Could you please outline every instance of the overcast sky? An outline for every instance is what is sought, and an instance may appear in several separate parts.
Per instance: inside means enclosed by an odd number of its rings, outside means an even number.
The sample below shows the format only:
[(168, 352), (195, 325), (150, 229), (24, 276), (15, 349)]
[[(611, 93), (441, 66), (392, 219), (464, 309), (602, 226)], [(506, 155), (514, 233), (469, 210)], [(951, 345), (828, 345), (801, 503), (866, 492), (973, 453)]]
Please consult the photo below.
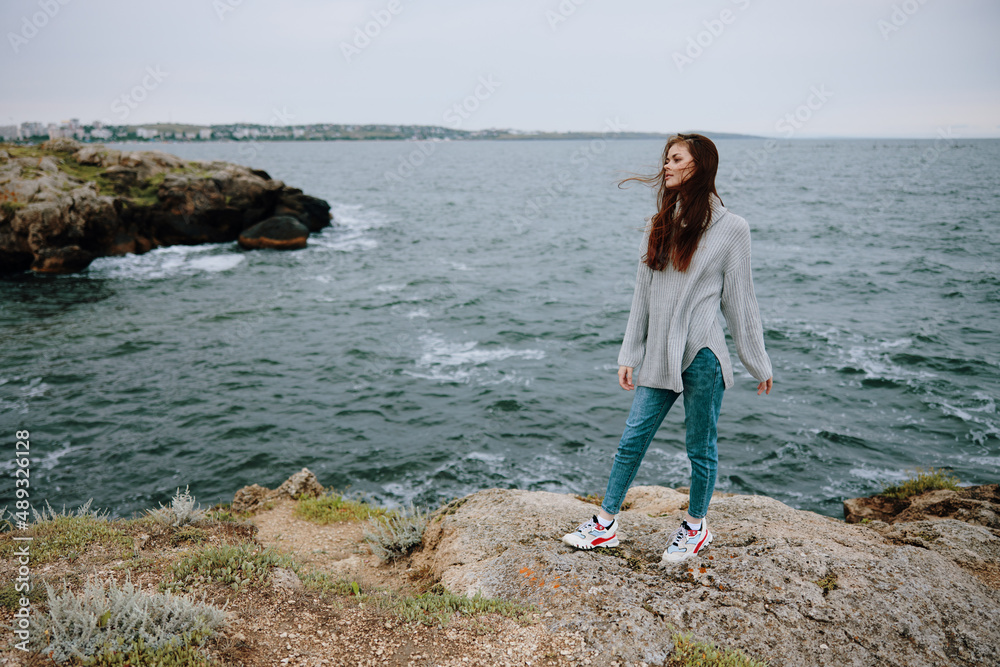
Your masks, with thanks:
[(463, 129), (508, 128), (524, 130), (603, 131), (613, 127), (631, 131), (702, 130), (780, 136), (934, 137), (946, 131), (957, 137), (1000, 137), (1000, 2), (994, 0), (625, 0), (252, 0), (3, 0), (0, 15), (5, 42), (0, 47), (0, 125), (28, 121), (55, 122), (73, 117), (124, 124), (163, 122), (293, 124), (321, 122), (441, 125)]

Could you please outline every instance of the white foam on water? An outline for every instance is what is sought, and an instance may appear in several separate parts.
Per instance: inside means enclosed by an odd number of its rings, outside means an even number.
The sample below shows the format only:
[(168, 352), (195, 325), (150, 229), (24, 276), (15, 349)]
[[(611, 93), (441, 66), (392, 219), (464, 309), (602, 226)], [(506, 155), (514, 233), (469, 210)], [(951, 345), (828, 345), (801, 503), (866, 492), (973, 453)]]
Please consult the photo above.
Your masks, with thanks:
[(943, 400), (937, 400), (932, 403), (948, 416), (956, 417), (968, 424), (977, 426), (982, 428), (970, 428), (969, 435), (976, 444), (982, 445), (990, 438), (997, 438), (1000, 434), (1000, 425), (985, 415), (992, 415), (996, 413), (996, 404), (992, 396), (981, 391), (972, 392), (971, 400), (981, 405), (953, 405)]
[(980, 457), (973, 457), (969, 458), (970, 462), (986, 467), (992, 467), (1000, 469), (1000, 456), (984, 456)]
[(492, 454), (487, 452), (475, 451), (467, 454), (465, 458), (469, 460), (475, 460), (490, 463), (498, 464), (503, 462), (506, 460), (506, 456), (499, 454)]
[(203, 244), (193, 246), (179, 245), (157, 248), (143, 254), (130, 253), (123, 256), (96, 258), (87, 269), (85, 274), (92, 277), (139, 280), (149, 280), (201, 273), (216, 273), (231, 270), (243, 262), (246, 258), (234, 246), (226, 244)]
[(524, 378), (509, 369), (500, 374), (496, 363), (509, 359), (539, 360), (545, 357), (545, 351), (536, 349), (516, 349), (507, 347), (483, 349), (478, 347), (478, 341), (456, 342), (447, 341), (439, 334), (426, 334), (419, 337), (423, 350), (421, 355), (416, 361), (417, 371), (403, 371), (412, 376), (436, 381), (468, 383), (474, 379), (480, 384), (518, 383), (529, 384), (531, 378)]
[(430, 313), (426, 309), (420, 308), (419, 309), (409, 312), (405, 315), (408, 319), (421, 318), (430, 318)]
[(387, 224), (390, 220), (379, 211), (368, 208), (361, 204), (350, 204), (339, 202), (331, 202), (331, 208), (334, 218), (333, 224), (323, 229), (321, 233), (310, 236), (308, 248), (330, 249), (345, 252), (352, 252), (360, 250), (369, 250), (377, 247), (378, 243), (371, 231)]
[(385, 284), (381, 285), (377, 285), (376, 289), (381, 292), (396, 292), (401, 290), (405, 288), (407, 284)]
[(880, 468), (876, 469), (870, 468), (851, 468), (848, 473), (856, 478), (868, 481), (880, 482), (887, 481), (903, 481), (909, 477), (908, 473), (896, 469)]
[(191, 269), (209, 272), (219, 272), (229, 270), (235, 267), (244, 261), (244, 257), (237, 255), (230, 255), (228, 256), (219, 256), (197, 257), (192, 259), (188, 265)]

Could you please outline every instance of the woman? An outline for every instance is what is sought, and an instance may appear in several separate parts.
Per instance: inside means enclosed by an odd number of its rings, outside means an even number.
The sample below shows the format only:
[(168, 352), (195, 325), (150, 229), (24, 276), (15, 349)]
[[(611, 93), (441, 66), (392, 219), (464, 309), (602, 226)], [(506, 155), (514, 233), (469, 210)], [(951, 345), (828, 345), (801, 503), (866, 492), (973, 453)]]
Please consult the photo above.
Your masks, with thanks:
[(579, 549), (618, 545), (616, 516), (652, 438), (677, 397), (683, 393), (686, 425), (686, 448), (692, 471), (687, 513), (679, 528), (669, 536), (662, 560), (680, 561), (695, 555), (713, 540), (706, 518), (716, 479), (718, 457), (716, 428), (724, 390), (734, 385), (729, 353), (717, 314), (721, 307), (741, 361), (758, 383), (758, 394), (772, 390), (772, 367), (764, 346), (762, 327), (751, 276), (749, 225), (724, 207), (714, 185), (719, 161), (715, 143), (700, 134), (672, 135), (663, 153), (663, 172), (650, 177), (631, 177), (621, 181), (637, 180), (652, 185), (659, 182), (658, 210), (645, 230), (631, 310), (618, 361), (620, 387), (636, 392), (614, 462), (600, 512), (562, 540)]

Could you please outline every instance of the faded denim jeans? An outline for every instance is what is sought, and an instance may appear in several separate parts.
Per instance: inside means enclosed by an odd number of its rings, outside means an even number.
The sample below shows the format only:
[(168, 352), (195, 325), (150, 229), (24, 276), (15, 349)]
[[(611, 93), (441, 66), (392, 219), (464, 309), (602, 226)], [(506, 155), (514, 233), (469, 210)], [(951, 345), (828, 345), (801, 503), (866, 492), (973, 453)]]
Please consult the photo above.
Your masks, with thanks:
[(720, 412), (724, 389), (724, 379), (719, 361), (711, 350), (706, 347), (700, 350), (693, 361), (682, 373), (683, 389), (681, 393), (667, 389), (637, 386), (625, 429), (616, 453), (602, 507), (604, 511), (613, 516), (617, 514), (651, 441), (666, 415), (678, 396), (683, 395), (686, 427), (686, 448), (692, 471), (688, 512), (692, 518), (700, 519), (706, 516), (716, 479), (718, 461), (717, 442), (717, 423)]

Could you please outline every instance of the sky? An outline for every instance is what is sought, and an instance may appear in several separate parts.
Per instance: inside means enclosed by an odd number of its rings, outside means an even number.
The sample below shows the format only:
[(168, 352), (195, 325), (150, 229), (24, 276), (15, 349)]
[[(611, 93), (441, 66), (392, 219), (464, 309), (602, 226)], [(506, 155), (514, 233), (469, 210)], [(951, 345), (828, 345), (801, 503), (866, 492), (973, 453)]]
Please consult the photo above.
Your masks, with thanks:
[(308, 123), (435, 125), (468, 130), (499, 128), (532, 131), (734, 132), (777, 137), (1000, 137), (1000, 2), (994, 0), (680, 0), (234, 0), (4, 0), (0, 9), (0, 125), (80, 119), (130, 125), (161, 122), (201, 124), (247, 123), (283, 125)]

